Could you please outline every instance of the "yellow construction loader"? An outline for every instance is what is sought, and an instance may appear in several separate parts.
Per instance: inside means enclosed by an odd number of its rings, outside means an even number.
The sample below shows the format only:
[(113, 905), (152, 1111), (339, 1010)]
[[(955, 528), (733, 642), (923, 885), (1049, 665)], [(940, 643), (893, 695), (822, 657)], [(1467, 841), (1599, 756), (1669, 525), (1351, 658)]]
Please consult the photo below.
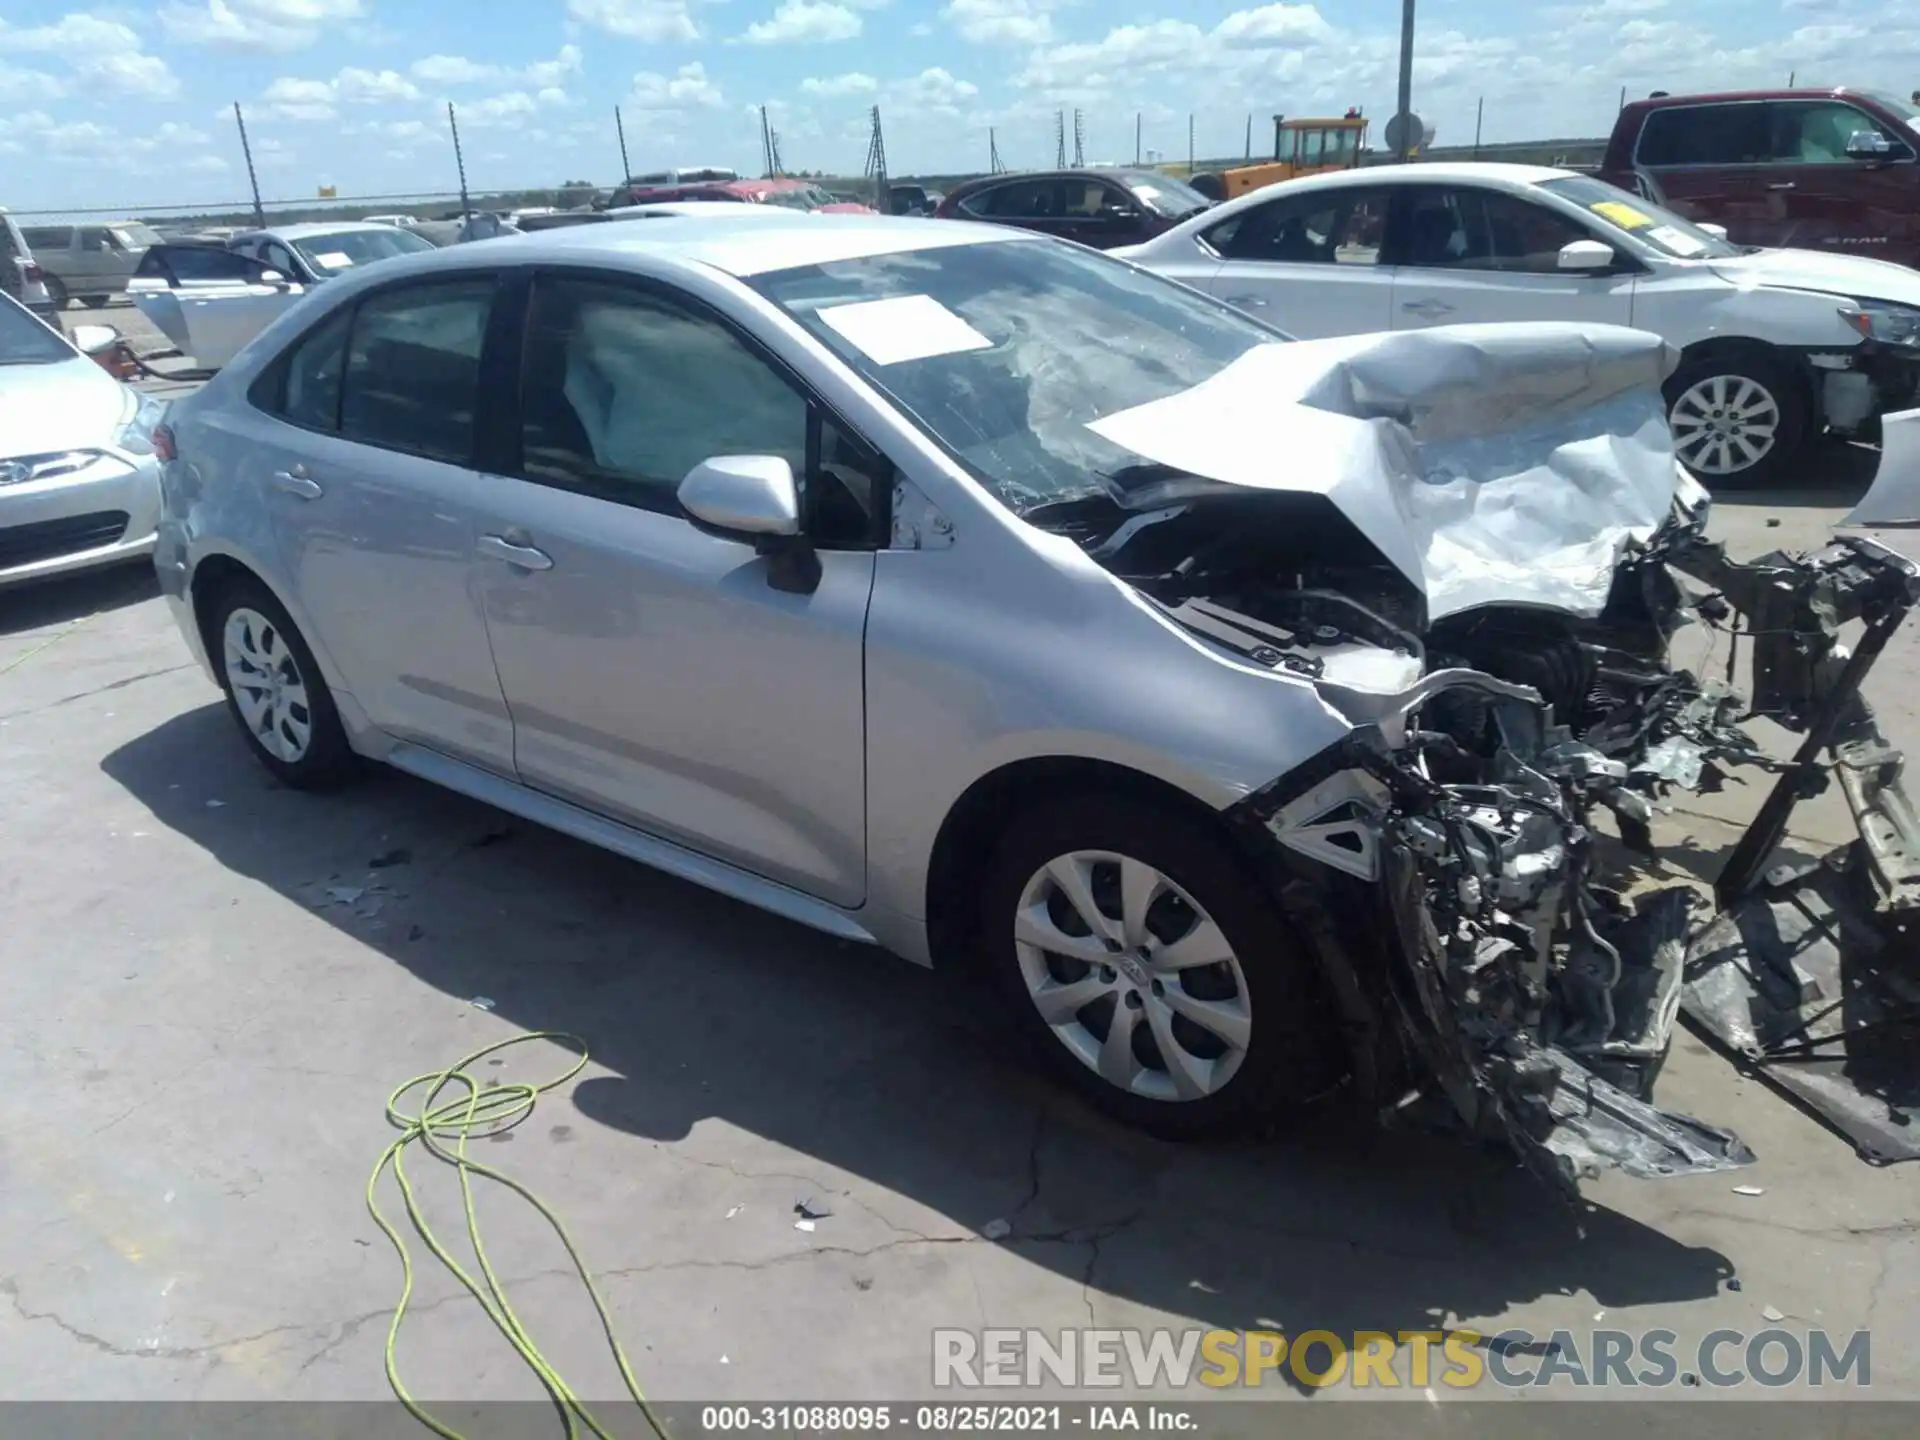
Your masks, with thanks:
[(1167, 173), (1178, 175), (1208, 198), (1217, 202), (1230, 199), (1252, 190), (1299, 176), (1358, 166), (1364, 148), (1368, 122), (1356, 106), (1339, 118), (1291, 118), (1275, 115), (1274, 159), (1230, 168), (1190, 170), (1189, 166), (1163, 166)]

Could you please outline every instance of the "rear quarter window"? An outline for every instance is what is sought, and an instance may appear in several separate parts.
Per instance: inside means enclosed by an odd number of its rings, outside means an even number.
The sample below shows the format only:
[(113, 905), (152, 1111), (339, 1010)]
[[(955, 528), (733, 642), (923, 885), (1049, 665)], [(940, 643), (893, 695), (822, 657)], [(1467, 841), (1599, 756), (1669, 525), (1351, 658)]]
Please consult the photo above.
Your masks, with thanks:
[(1679, 106), (1653, 110), (1645, 116), (1635, 157), (1637, 163), (1646, 166), (1725, 165), (1758, 164), (1769, 160), (1771, 145), (1768, 105), (1758, 102), (1745, 102), (1736, 104)]

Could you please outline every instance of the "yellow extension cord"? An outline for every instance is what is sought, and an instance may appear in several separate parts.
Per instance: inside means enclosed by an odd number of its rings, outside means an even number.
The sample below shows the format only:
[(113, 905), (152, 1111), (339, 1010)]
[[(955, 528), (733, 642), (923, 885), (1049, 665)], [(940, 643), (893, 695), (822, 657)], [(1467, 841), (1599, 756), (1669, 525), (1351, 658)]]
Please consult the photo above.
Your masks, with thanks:
[[(375, 1192), (382, 1173), (390, 1166), (403, 1197), (410, 1222), (425, 1245), (469, 1291), (544, 1386), (564, 1420), (568, 1440), (578, 1440), (582, 1422), (600, 1440), (613, 1440), (532, 1341), (510, 1304), (482, 1244), (470, 1177), (475, 1172), (513, 1190), (530, 1203), (554, 1229), (591, 1297), (623, 1381), (656, 1436), (665, 1440), (665, 1431), (639, 1387), (597, 1287), (564, 1225), (539, 1198), (513, 1178), (467, 1156), (467, 1139), (512, 1128), (531, 1116), (539, 1095), (571, 1081), (588, 1063), (587, 1047), (579, 1037), (564, 1032), (540, 1031), (516, 1036), (472, 1052), (443, 1071), (417, 1076), (396, 1089), (387, 1099), (387, 1119), (403, 1133), (382, 1154), (369, 1179), (366, 1196), (369, 1211), (400, 1256), (405, 1282), (385, 1342), (385, 1371), (394, 1392), (409, 1414), (446, 1440), (464, 1440), (460, 1433), (430, 1416), (406, 1390), (397, 1367), (396, 1342), (415, 1282), (410, 1254), (401, 1233), (380, 1211)], [(438, 1241), (421, 1211), (402, 1164), (403, 1152), (416, 1141), (459, 1173), (468, 1233), (486, 1287), (481, 1285)], [(571, 1066), (556, 1078), (540, 1084), (479, 1082), (466, 1071), (479, 1060), (518, 1045), (545, 1039), (579, 1052)], [(429, 1088), (417, 1114), (402, 1110), (403, 1097), (422, 1086)], [(465, 1086), (466, 1097), (441, 1103), (440, 1095), (454, 1085)]]

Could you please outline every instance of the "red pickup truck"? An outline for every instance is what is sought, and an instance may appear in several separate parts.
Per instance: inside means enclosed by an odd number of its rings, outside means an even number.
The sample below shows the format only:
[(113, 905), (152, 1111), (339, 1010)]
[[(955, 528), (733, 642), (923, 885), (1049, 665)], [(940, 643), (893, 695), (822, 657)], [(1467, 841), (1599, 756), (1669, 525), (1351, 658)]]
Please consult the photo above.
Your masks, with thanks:
[(1610, 182), (1664, 204), (1689, 219), (1722, 226), (1735, 244), (1836, 251), (1920, 266), (1920, 107), (1885, 94), (1839, 88), (1753, 91), (1688, 95), (1660, 95), (1627, 104), (1620, 113), (1599, 173)]

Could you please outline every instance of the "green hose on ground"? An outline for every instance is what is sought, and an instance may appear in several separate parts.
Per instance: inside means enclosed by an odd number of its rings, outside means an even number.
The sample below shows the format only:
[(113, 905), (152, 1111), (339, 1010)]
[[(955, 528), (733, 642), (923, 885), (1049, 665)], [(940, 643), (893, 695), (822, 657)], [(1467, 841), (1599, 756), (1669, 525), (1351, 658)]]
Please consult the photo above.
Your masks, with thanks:
[[(512, 1307), (483, 1247), (470, 1178), (476, 1172), (520, 1194), (552, 1226), (592, 1299), (605, 1336), (627, 1389), (659, 1440), (667, 1434), (641, 1391), (594, 1280), (561, 1221), (536, 1195), (513, 1178), (468, 1156), (467, 1140), (512, 1128), (531, 1116), (539, 1095), (571, 1081), (588, 1063), (587, 1049), (581, 1038), (564, 1032), (538, 1031), (516, 1036), (474, 1051), (443, 1071), (417, 1076), (396, 1089), (387, 1099), (386, 1118), (403, 1133), (382, 1154), (369, 1179), (366, 1198), (369, 1212), (399, 1254), (405, 1279), (385, 1345), (385, 1373), (396, 1395), (409, 1414), (446, 1440), (465, 1440), (458, 1432), (429, 1415), (404, 1387), (396, 1359), (396, 1342), (413, 1289), (414, 1273), (409, 1250), (399, 1230), (380, 1212), (375, 1193), (381, 1174), (391, 1166), (413, 1228), (428, 1248), (474, 1297), (547, 1390), (563, 1420), (568, 1440), (579, 1440), (581, 1423), (601, 1440), (613, 1440), (534, 1343)], [(485, 1287), (440, 1244), (420, 1209), (401, 1162), (405, 1151), (416, 1142), (458, 1171), (468, 1233)], [(540, 1084), (479, 1082), (467, 1072), (476, 1062), (517, 1045), (548, 1040), (578, 1052), (572, 1064), (558, 1077)], [(424, 1086), (428, 1088), (416, 1114), (401, 1108), (405, 1095)], [(456, 1085), (465, 1086), (465, 1097), (441, 1102), (442, 1093)]]

